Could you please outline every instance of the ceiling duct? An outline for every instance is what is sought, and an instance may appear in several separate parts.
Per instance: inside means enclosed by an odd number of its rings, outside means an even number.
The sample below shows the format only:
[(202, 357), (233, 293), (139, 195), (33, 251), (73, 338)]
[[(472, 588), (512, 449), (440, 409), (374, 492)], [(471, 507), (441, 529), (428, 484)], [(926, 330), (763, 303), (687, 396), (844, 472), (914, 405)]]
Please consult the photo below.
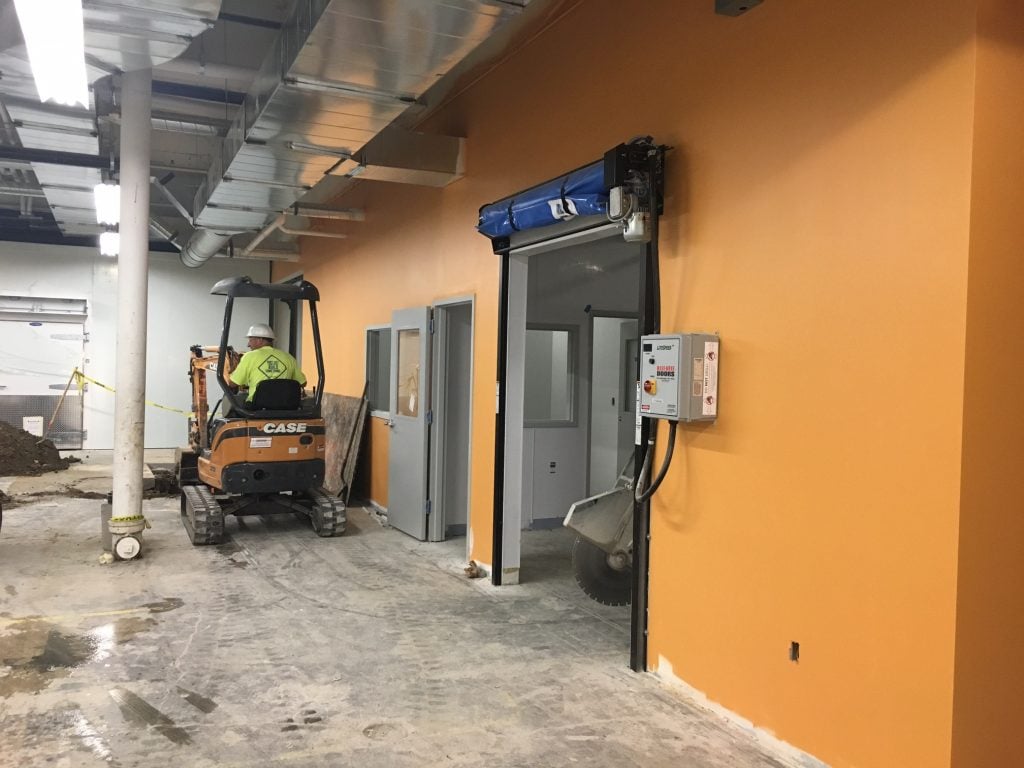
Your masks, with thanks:
[[(84, 36), (87, 70), (90, 84), (108, 74), (155, 67), (181, 55), (196, 37), (213, 25), (220, 11), (221, 0), (83, 0)], [(97, 157), (100, 150), (93, 110), (40, 103), (13, 4), (0, 2), (0, 100), (6, 105), (21, 147), (32, 150), (53, 150)], [(101, 168), (71, 167), (58, 163), (32, 162), (31, 168), (39, 182), (61, 232), (71, 235), (94, 234), (100, 230), (95, 218), (92, 188), (103, 180)]]
[(445, 186), (461, 177), (464, 172), (464, 139), (446, 136), (409, 132), (396, 127), (388, 127), (368, 143), (365, 148), (351, 157), (342, 159), (328, 171), (331, 176), (344, 176), (365, 180), (386, 181), (437, 187)]
[[(368, 3), (363, 0), (299, 0), (263, 63), (194, 201), (196, 225), (220, 232), (260, 231), (277, 212), (285, 211), (330, 173), (441, 186), (461, 175), (461, 141), (444, 137), (404, 138), (415, 144), (397, 150), (395, 140), (384, 141), (377, 152), (359, 153), (395, 119), (483, 41), (526, 6), (529, 0), (392, 0)], [(182, 253), (189, 266), (207, 260), (224, 244), (216, 238), (197, 231)]]

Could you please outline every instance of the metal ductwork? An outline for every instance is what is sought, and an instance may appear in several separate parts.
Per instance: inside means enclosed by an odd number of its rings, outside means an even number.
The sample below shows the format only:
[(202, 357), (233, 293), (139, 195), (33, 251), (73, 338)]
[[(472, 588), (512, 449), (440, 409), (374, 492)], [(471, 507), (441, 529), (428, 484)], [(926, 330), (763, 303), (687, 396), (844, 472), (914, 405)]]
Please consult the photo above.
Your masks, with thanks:
[(201, 265), (227, 245), (231, 238), (231, 234), (220, 233), (207, 229), (198, 229), (181, 250), (180, 257), (183, 264), (189, 267), (197, 267)]
[(182, 251), (182, 262), (194, 267), (210, 258), (225, 244), (224, 236), (204, 232), (257, 232), (300, 199), (328, 174), (440, 186), (461, 176), (462, 148), (460, 139), (393, 133), (375, 145), (370, 143), (433, 85), (503, 24), (521, 11), (530, 0), (393, 0), (369, 3), (364, 0), (298, 0), (262, 65), (194, 201), (195, 223), (199, 228)]
[[(93, 110), (40, 104), (13, 4), (0, 5), (0, 95), (16, 131), (20, 147), (40, 153), (30, 163), (61, 231), (72, 236), (98, 233), (91, 188), (102, 181), (103, 168), (114, 169), (113, 161), (105, 163), (98, 157), (100, 149)], [(194, 38), (212, 26), (219, 13), (222, 0), (83, 0), (84, 34), (87, 68), (90, 84), (107, 74), (155, 67), (182, 55)], [(94, 157), (96, 163), (65, 164), (60, 152)]]

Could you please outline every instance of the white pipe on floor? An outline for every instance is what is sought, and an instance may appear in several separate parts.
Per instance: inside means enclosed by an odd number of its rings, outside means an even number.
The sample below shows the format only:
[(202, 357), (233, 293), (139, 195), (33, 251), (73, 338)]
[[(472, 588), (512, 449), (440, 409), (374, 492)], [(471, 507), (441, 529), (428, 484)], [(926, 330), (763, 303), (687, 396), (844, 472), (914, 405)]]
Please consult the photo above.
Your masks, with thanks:
[[(152, 71), (147, 69), (125, 73), (122, 77), (122, 107), (120, 177), (120, 243), (118, 261), (118, 292), (113, 469), (113, 517), (140, 515), (142, 511), (148, 280), (150, 208), (150, 156)], [(187, 304), (180, 311), (188, 312)]]

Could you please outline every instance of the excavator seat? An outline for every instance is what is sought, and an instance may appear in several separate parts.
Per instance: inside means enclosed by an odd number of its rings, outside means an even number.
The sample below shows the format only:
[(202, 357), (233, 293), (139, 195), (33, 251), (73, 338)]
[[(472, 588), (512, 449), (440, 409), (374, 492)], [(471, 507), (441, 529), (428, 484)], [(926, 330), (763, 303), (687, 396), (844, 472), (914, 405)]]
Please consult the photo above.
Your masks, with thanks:
[(257, 383), (251, 402), (251, 409), (259, 411), (297, 411), (301, 409), (302, 403), (302, 387), (298, 381), (291, 379), (268, 379)]

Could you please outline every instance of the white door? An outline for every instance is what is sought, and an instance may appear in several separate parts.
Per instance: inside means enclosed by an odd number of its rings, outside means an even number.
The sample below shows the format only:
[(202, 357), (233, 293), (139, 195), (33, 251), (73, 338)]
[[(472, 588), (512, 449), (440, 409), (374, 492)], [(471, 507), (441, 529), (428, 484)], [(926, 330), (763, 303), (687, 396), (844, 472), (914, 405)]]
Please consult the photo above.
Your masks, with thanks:
[(391, 525), (420, 540), (426, 540), (429, 509), (428, 494), (430, 362), (431, 358), (431, 310), (427, 306), (393, 311), (390, 380), (391, 431), (389, 445), (388, 518)]
[[(50, 420), (73, 371), (83, 367), (84, 345), (84, 327), (82, 323), (38, 321), (4, 320), (0, 322), (0, 418), (16, 426), (37, 433), (41, 421), (44, 428)], [(54, 422), (52, 436), (56, 445), (63, 448), (81, 448), (82, 407), (79, 389), (73, 384)]]
[(611, 489), (632, 451), (634, 422), (637, 321), (631, 318), (594, 316), (592, 320), (592, 356), (589, 493), (593, 494)]

